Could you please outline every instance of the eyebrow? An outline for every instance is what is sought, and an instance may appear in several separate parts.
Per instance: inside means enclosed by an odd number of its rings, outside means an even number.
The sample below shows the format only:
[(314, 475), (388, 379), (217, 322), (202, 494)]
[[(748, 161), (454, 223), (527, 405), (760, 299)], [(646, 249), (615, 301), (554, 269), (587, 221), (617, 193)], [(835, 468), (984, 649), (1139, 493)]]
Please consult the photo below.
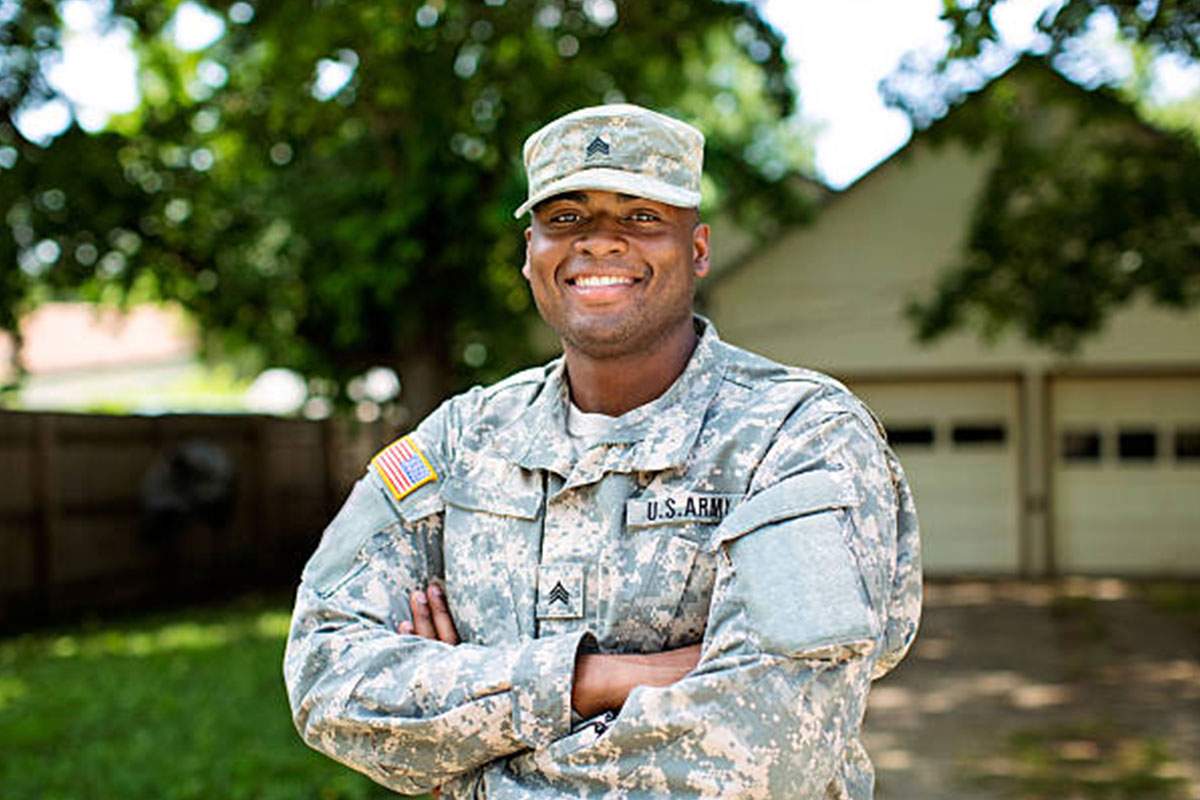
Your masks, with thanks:
[[(549, 197), (537, 205), (548, 204), (557, 201), (569, 201), (585, 203), (588, 198), (587, 192), (581, 191), (571, 191), (557, 194)], [(636, 195), (632, 195), (624, 193), (617, 193), (618, 201), (625, 202), (648, 200), (648, 199)]]
[(579, 191), (573, 191), (556, 194), (546, 199), (541, 203), (548, 204), (558, 201), (567, 201), (582, 202), (586, 201), (587, 197), (586, 193)]

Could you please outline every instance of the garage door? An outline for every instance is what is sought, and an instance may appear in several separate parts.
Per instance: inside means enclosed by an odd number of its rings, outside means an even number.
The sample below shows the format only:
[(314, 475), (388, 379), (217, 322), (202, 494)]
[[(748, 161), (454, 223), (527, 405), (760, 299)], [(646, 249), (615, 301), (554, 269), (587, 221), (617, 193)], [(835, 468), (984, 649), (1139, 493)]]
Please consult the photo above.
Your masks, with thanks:
[(921, 523), (924, 563), (926, 573), (1016, 573), (1019, 565), (1018, 466), (1020, 440), (1018, 384), (1012, 379), (964, 381), (856, 382), (852, 387), (883, 421), (912, 486)]
[(1057, 379), (1050, 385), (1056, 449), (1053, 466), (1054, 490), (1053, 500), (1055, 548), (1060, 571), (1161, 574), (1200, 572), (1200, 378)]

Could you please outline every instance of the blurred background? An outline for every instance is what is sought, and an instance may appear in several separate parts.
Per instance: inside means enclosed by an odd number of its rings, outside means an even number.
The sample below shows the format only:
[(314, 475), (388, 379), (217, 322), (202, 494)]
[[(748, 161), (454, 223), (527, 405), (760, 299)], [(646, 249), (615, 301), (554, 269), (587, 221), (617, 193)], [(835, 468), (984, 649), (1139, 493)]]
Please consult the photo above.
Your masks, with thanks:
[(1200, 798), (1200, 6), (1181, 0), (872, 0), (768, 2), (588, 0), (149, 2), (142, 0), (0, 1), (0, 747), (4, 798), (370, 798), (388, 793), (304, 748), (291, 729), (279, 673), (289, 605), (298, 570), (370, 456), (451, 393), (556, 355), (556, 343), (537, 319), (523, 278), (521, 142), (546, 120), (583, 105), (630, 100), (694, 121), (707, 134), (704, 216), (713, 225), (714, 263), (697, 303), (729, 342), (838, 376), (882, 418), (918, 496), (929, 585), (924, 630), (910, 659), (875, 687), (866, 725), (883, 798)]

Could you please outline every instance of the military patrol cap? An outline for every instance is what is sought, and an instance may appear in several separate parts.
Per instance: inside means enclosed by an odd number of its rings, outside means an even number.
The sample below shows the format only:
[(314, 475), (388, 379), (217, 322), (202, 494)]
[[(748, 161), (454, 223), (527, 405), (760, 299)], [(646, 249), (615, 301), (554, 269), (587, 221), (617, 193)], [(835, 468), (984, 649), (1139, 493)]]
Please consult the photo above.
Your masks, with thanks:
[(703, 134), (692, 126), (663, 114), (631, 104), (611, 104), (581, 109), (554, 120), (531, 135), (524, 144), (523, 153), (528, 182), (528, 198), (513, 214), (519, 218), (539, 202), (560, 193), (588, 189), (620, 192), (681, 207), (698, 207), (701, 199), (700, 188), (704, 139)]

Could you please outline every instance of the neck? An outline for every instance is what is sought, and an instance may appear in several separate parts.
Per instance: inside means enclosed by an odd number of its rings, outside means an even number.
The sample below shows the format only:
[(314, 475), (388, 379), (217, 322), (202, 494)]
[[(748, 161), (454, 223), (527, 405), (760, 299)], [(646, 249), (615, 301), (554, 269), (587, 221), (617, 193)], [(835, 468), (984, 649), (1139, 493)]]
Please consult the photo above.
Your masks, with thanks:
[(617, 416), (647, 403), (662, 395), (684, 371), (698, 340), (690, 316), (686, 325), (680, 326), (659, 343), (652, 352), (596, 357), (564, 343), (564, 352), (572, 400), (581, 411)]

